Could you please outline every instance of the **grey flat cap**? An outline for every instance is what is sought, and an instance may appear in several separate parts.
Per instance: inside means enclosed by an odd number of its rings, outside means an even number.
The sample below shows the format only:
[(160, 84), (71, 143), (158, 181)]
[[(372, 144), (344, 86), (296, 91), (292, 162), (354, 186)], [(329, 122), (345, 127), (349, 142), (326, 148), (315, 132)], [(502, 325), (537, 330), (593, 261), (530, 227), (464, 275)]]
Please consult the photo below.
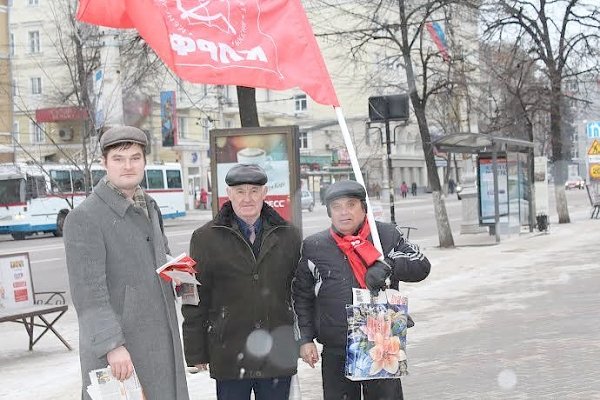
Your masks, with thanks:
[(325, 196), (325, 203), (328, 204), (332, 201), (338, 198), (345, 197), (350, 197), (357, 198), (361, 200), (366, 200), (366, 193), (365, 189), (362, 185), (355, 181), (349, 180), (345, 180), (336, 182), (330, 186), (326, 191)]
[(255, 164), (238, 164), (231, 168), (225, 177), (225, 181), (228, 186), (235, 186), (245, 184), (258, 185), (263, 186), (268, 180), (266, 172), (259, 166)]
[(119, 143), (124, 143), (129, 142), (139, 144), (145, 147), (147, 146), (147, 135), (141, 130), (132, 126), (116, 126), (109, 129), (102, 134), (99, 140), (100, 145), (102, 150), (109, 146)]

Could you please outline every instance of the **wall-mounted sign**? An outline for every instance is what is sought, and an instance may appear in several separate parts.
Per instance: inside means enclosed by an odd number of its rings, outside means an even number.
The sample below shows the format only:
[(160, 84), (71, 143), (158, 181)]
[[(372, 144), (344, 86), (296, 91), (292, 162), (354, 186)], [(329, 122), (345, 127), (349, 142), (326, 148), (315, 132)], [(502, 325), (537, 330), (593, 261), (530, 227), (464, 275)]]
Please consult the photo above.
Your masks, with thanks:
[(588, 150), (588, 155), (592, 156), (593, 155), (600, 155), (600, 143), (598, 140), (594, 140)]
[(600, 121), (594, 121), (596, 122), (591, 122), (587, 123), (586, 127), (587, 137), (590, 138), (600, 138)]
[(598, 164), (590, 164), (589, 169), (590, 179), (595, 181), (600, 180), (600, 163)]

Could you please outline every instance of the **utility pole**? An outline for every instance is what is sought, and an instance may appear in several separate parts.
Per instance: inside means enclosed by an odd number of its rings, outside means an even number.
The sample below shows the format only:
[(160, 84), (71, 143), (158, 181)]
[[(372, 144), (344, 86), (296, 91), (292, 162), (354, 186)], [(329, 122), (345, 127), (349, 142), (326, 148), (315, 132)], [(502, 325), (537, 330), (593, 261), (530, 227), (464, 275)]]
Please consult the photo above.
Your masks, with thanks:
[(395, 192), (394, 185), (392, 164), (391, 153), (391, 145), (396, 143), (391, 141), (390, 133), (389, 120), (385, 119), (385, 131), (386, 139), (385, 137), (386, 151), (386, 158), (388, 174), (389, 197), (390, 205), (390, 221), (395, 224)]

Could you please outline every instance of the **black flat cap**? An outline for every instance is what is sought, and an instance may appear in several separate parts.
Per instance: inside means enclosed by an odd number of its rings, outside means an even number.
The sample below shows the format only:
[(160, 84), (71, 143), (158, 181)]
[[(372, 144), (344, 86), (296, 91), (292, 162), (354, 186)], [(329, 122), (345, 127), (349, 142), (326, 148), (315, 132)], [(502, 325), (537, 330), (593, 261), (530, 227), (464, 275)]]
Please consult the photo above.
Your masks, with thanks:
[(257, 185), (261, 186), (267, 183), (268, 178), (266, 173), (261, 167), (256, 164), (237, 164), (229, 170), (225, 178), (225, 181), (228, 186), (235, 186), (245, 184)]
[(366, 200), (366, 192), (363, 186), (356, 181), (348, 180), (339, 181), (329, 186), (325, 194), (325, 203), (328, 204), (332, 201), (338, 198), (344, 197), (348, 197), (357, 198), (361, 200)]
[(102, 134), (99, 140), (100, 146), (102, 150), (109, 146), (120, 143), (125, 143), (129, 142), (139, 144), (146, 147), (148, 143), (146, 134), (141, 130), (132, 126), (116, 126), (109, 129)]

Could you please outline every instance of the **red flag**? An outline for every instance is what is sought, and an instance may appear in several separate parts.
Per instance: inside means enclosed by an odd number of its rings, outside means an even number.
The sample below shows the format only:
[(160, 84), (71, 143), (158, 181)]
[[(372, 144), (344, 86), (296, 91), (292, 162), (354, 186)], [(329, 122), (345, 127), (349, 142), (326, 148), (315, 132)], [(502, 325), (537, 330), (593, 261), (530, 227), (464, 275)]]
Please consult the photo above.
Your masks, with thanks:
[(122, 0), (80, 0), (76, 18), (79, 20), (90, 24), (116, 28), (132, 28), (134, 27), (125, 10), (125, 2)]
[[(299, 87), (317, 102), (335, 106), (339, 105), (332, 83), (304, 10), (299, 0), (126, 0), (122, 1), (88, 0), (79, 4), (88, 4), (88, 12), (78, 12), (78, 17), (81, 21), (110, 26), (121, 24), (126, 27), (128, 19), (165, 63), (180, 77), (191, 82), (217, 84), (227, 84), (280, 90)], [(118, 14), (122, 7), (118, 4), (125, 4), (126, 19)], [(109, 4), (114, 5), (117, 16), (109, 11)], [(92, 3), (97, 4), (93, 9), (94, 13), (90, 9)]]

